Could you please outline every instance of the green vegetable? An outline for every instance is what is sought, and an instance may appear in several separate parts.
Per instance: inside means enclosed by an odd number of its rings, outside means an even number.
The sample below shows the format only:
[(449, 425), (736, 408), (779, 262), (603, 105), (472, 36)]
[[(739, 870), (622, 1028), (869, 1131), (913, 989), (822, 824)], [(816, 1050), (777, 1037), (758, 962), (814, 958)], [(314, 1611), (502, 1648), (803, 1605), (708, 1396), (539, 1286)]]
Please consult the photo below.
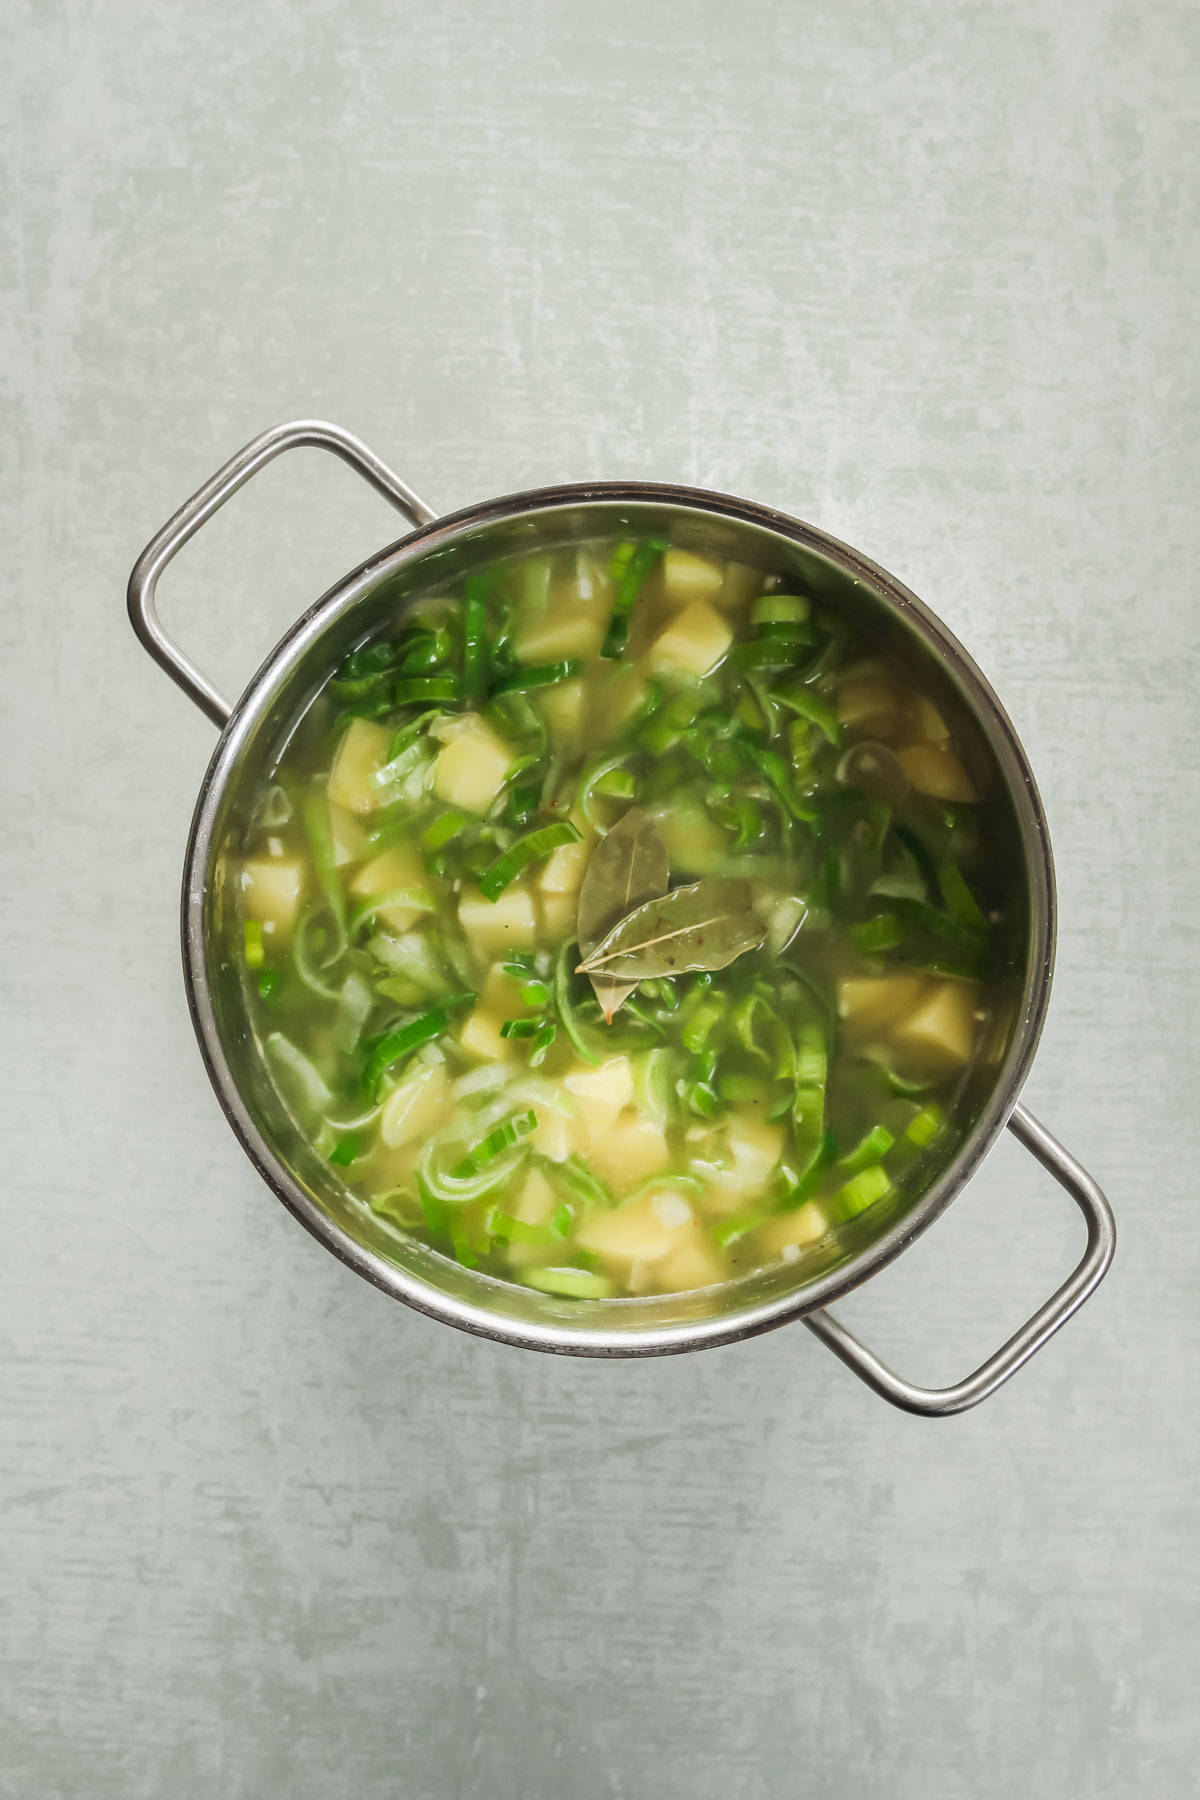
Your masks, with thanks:
[(934, 1105), (924, 1109), (911, 1121), (903, 1135), (904, 1141), (919, 1148), (925, 1148), (934, 1140), (941, 1130), (945, 1120), (940, 1107)]
[(346, 930), (345, 904), (340, 877), (334, 857), (327, 796), (319, 789), (309, 788), (303, 792), (300, 802), (300, 812), (310, 849), (314, 872), (340, 933), (344, 937)]
[(554, 999), (559, 1022), (576, 1051), (584, 1061), (596, 1065), (602, 1060), (589, 1043), (579, 1022), (575, 1005), (571, 997), (568, 958), (574, 940), (568, 940), (560, 947), (555, 966)]
[(365, 1097), (376, 1099), (381, 1080), (394, 1063), (421, 1045), (444, 1034), (449, 1028), (448, 1009), (473, 1001), (474, 995), (467, 994), (450, 997), (440, 1005), (427, 1009), (412, 1020), (385, 1033), (371, 1049), (361, 1077), (360, 1088)]
[(750, 603), (750, 624), (756, 628), (770, 625), (803, 623), (809, 619), (810, 603), (807, 597), (787, 594), (766, 594)]
[(894, 1140), (893, 1134), (883, 1124), (877, 1124), (862, 1140), (854, 1150), (840, 1160), (838, 1167), (850, 1174), (860, 1171), (880, 1161), (892, 1147)]
[(527, 1272), (528, 1285), (548, 1294), (578, 1299), (599, 1299), (611, 1297), (615, 1291), (613, 1282), (605, 1276), (573, 1267), (534, 1269)]
[(579, 674), (582, 664), (578, 658), (569, 658), (558, 663), (526, 667), (505, 676), (493, 684), (493, 693), (499, 695), (523, 691), (556, 684), (573, 678)]
[(960, 926), (978, 934), (986, 934), (989, 929), (988, 920), (978, 904), (958, 866), (953, 861), (944, 861), (937, 870), (938, 884), (950, 914)]
[(778, 703), (797, 714), (818, 728), (831, 745), (838, 748), (842, 741), (842, 732), (835, 712), (806, 687), (796, 686), (776, 690), (774, 697)]
[(469, 701), (478, 697), (484, 684), (487, 649), (485, 636), (487, 620), (485, 597), (487, 586), (486, 577), (472, 576), (466, 580), (463, 613), (463, 663), (462, 696)]
[(580, 841), (581, 834), (573, 824), (565, 820), (541, 827), (519, 839), (489, 866), (479, 881), (480, 892), (489, 900), (496, 901), (507, 886), (531, 864), (544, 858), (557, 848)]
[(474, 1145), (450, 1173), (456, 1179), (461, 1180), (483, 1170), (505, 1151), (537, 1128), (537, 1114), (531, 1109), (520, 1115), (515, 1115), (496, 1127)]
[(849, 928), (849, 936), (856, 949), (865, 954), (873, 954), (893, 947), (904, 941), (909, 932), (906, 925), (895, 913), (882, 913)]
[(850, 1220), (892, 1192), (892, 1183), (887, 1172), (877, 1164), (858, 1173), (834, 1194), (831, 1204), (831, 1210), (834, 1216), (843, 1220)]
[(423, 849), (428, 853), (436, 852), (461, 835), (473, 822), (468, 815), (452, 808), (439, 814), (422, 832), (420, 841)]
[(793, 1104), (793, 1120), (796, 1148), (798, 1178), (806, 1175), (821, 1152), (825, 1133), (824, 1119), (827, 1059), (824, 1035), (820, 1026), (814, 1023), (802, 1024), (796, 1034), (795, 1085)]
[(460, 683), (456, 677), (449, 675), (408, 677), (397, 682), (392, 692), (393, 704), (400, 706), (425, 701), (436, 701), (451, 702), (460, 698)]
[(603, 657), (612, 659), (620, 655), (628, 639), (629, 620), (645, 580), (668, 547), (664, 540), (651, 537), (636, 545), (618, 567), (615, 556), (611, 572), (619, 581), (607, 630), (601, 651)]
[(248, 968), (257, 969), (262, 967), (265, 957), (262, 928), (260, 921), (248, 918), (243, 924), (244, 958)]

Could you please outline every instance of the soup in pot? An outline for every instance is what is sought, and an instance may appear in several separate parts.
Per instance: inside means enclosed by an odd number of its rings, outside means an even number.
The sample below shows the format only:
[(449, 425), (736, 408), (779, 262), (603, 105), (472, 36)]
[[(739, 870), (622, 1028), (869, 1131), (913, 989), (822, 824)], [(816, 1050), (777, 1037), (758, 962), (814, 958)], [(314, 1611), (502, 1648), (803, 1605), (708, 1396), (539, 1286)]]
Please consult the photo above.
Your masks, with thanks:
[(406, 606), (389, 631), (356, 647), (309, 707), (262, 792), (236, 872), (238, 946), (253, 1026), (279, 1095), (352, 1204), (465, 1264), (554, 1295), (582, 1299), (691, 1290), (818, 1253), (856, 1220), (915, 1196), (956, 1130), (956, 1102), (995, 1011), (1005, 882), (982, 829), (970, 758), (932, 695), (830, 604), (789, 578), (644, 537), (510, 557)]

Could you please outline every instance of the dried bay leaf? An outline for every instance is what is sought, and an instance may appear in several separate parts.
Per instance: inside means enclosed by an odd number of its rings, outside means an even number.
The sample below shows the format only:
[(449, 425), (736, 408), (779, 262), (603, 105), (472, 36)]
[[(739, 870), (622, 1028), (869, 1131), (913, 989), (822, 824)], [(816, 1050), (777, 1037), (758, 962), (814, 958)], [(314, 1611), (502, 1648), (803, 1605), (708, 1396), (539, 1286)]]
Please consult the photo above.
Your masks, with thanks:
[(745, 880), (713, 877), (671, 891), (638, 907), (619, 922), (590, 955), (585, 952), (580, 966), (593, 980), (605, 974), (627, 983), (697, 970), (720, 970), (745, 952), (759, 946), (767, 936), (766, 925), (751, 911), (751, 888)]
[[(667, 893), (669, 882), (668, 854), (655, 820), (640, 807), (631, 807), (595, 848), (589, 860), (580, 893), (577, 921), (577, 936), (583, 961), (595, 954), (609, 933), (636, 908)], [(603, 971), (589, 977), (608, 1022), (636, 986), (638, 980), (623, 980)]]

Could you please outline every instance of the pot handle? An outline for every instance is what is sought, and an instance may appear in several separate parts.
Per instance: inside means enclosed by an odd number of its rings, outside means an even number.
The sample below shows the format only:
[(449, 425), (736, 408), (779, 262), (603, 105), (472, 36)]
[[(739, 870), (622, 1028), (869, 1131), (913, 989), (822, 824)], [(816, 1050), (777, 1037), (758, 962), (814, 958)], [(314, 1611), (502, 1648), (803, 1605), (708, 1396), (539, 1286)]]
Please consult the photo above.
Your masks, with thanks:
[(324, 421), (299, 420), (272, 427), (241, 449), (186, 502), (148, 544), (133, 568), (128, 589), (128, 612), (135, 632), (146, 650), (217, 727), (225, 727), (233, 708), (174, 642), (159, 622), (155, 597), (158, 578), (186, 542), (260, 469), (286, 450), (305, 446), (326, 449), (344, 460), (416, 527), (431, 522), (437, 514), (354, 434)]
[(1110, 1267), (1115, 1247), (1115, 1222), (1106, 1197), (1091, 1176), (1023, 1106), (1017, 1105), (1007, 1123), (1014, 1135), (1055, 1178), (1080, 1208), (1087, 1226), (1088, 1240), (1085, 1253), (1073, 1272), (1049, 1300), (992, 1356), (964, 1380), (944, 1389), (927, 1389), (899, 1377), (829, 1312), (819, 1311), (807, 1316), (803, 1322), (867, 1385), (890, 1403), (909, 1412), (934, 1418), (962, 1412), (990, 1396), (1044, 1345), (1088, 1299)]

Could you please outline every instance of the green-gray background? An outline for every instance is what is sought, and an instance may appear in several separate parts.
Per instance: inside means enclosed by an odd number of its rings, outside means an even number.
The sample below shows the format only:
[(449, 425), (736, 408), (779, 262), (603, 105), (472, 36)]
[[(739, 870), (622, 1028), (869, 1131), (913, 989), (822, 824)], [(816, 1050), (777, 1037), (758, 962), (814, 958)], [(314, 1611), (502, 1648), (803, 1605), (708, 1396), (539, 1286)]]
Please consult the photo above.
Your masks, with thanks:
[[(0, 1790), (5, 1796), (658, 1800), (1191, 1797), (1197, 1760), (1196, 1285), (1197, 522), (1198, 14), (1185, 0), (982, 3), (480, 0), (156, 4), (10, 0), (3, 24), (3, 675), (0, 764), (4, 1154)], [(865, 549), (925, 597), (976, 654), (1015, 719), (1039, 776), (1056, 843), (1063, 919), (1054, 1003), (1027, 1099), (1110, 1189), (1122, 1234), (1115, 1271), (1092, 1305), (997, 1399), (947, 1425), (892, 1414), (797, 1327), (736, 1348), (634, 1366), (543, 1359), (470, 1340), (404, 1311), (325, 1256), (262, 1188), (222, 1123), (194, 1049), (179, 980), (175, 899), (186, 825), (214, 734), (139, 651), (123, 619), (123, 584), (141, 543), (220, 460), (269, 422), (307, 412), (355, 428), (442, 508), (546, 480), (620, 474), (701, 482), (792, 510)], [(934, 1233), (843, 1313), (914, 1377), (951, 1380), (994, 1346), (1052, 1287), (1080, 1249), (1073, 1209), (1010, 1141)], [(274, 467), (194, 545), (163, 585), (166, 617), (213, 676), (235, 692), (288, 620), (395, 524), (345, 470), (306, 452)]]

